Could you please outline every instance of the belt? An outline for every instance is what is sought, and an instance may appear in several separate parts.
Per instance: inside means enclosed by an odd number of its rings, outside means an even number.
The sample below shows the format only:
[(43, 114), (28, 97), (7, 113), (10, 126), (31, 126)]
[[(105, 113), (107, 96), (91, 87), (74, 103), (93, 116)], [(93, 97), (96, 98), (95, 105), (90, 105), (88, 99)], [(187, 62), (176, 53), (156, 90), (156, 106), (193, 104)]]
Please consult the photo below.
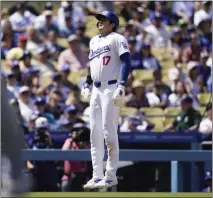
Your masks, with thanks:
[[(94, 84), (96, 88), (98, 88), (102, 86), (100, 85), (104, 82), (99, 81), (95, 81)], [(117, 80), (111, 80), (106, 83), (109, 85), (117, 83)]]

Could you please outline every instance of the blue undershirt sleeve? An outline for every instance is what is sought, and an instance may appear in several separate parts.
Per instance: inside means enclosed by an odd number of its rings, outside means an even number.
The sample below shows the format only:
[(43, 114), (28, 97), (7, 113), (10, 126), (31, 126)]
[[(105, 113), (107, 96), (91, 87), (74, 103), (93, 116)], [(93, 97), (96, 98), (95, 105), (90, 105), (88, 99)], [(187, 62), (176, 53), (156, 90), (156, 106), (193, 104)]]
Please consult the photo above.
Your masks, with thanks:
[(130, 72), (131, 68), (131, 63), (130, 54), (131, 53), (127, 52), (125, 53), (121, 55), (120, 54), (120, 59), (122, 63), (121, 68), (121, 72), (120, 83), (118, 84), (125, 86), (126, 82), (127, 82), (128, 76)]

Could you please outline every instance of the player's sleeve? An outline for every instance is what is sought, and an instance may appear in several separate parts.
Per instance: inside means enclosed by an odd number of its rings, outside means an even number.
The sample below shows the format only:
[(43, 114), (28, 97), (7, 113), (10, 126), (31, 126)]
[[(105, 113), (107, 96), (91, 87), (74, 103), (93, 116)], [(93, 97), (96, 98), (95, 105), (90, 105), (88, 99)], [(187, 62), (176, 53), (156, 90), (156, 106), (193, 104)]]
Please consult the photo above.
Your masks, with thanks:
[(126, 83), (128, 78), (129, 73), (131, 69), (131, 63), (130, 54), (127, 41), (124, 36), (120, 35), (118, 35), (117, 37), (116, 35), (115, 46), (115, 50), (116, 52), (119, 56), (122, 64), (121, 65), (121, 70), (120, 83), (118, 84), (125, 86)]
[(119, 36), (116, 36), (115, 43), (114, 42), (115, 48), (116, 53), (120, 56), (125, 53), (127, 52), (129, 53), (130, 51), (129, 50), (128, 43), (125, 37), (121, 35), (117, 35)]

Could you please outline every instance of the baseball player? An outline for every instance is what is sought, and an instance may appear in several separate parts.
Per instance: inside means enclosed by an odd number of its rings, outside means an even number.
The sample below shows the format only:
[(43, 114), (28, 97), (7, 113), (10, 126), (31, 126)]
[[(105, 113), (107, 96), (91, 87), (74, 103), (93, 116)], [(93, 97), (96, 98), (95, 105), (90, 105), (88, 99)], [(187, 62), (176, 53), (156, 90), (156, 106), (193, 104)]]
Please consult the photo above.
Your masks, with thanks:
[[(120, 107), (122, 106), (125, 93), (125, 86), (128, 76), (130, 68), (130, 54), (127, 41), (123, 36), (115, 32), (119, 25), (119, 21), (117, 15), (110, 11), (103, 11), (102, 13), (95, 16), (98, 21), (97, 26), (100, 34), (97, 35), (90, 40), (90, 50), (89, 59), (90, 61), (89, 72), (81, 93), (84, 98), (90, 98), (90, 107), (91, 153), (93, 169), (93, 176), (84, 187), (85, 189), (100, 188), (108, 188), (118, 184), (116, 173), (119, 160), (119, 147), (117, 129), (118, 131), (118, 123)], [(103, 172), (104, 144), (104, 139), (108, 152), (108, 156), (105, 175)], [(93, 84), (91, 93), (89, 88), (92, 83)]]

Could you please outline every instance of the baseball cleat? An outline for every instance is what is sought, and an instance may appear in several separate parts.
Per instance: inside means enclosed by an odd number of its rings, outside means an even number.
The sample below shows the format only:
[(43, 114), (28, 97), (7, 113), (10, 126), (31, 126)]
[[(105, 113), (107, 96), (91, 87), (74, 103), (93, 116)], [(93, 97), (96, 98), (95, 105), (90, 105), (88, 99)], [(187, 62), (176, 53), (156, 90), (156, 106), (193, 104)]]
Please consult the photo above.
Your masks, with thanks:
[(103, 179), (95, 185), (95, 188), (99, 188), (99, 189), (103, 188), (107, 188), (106, 189), (117, 185), (118, 183), (117, 179), (114, 179), (114, 180), (103, 178), (105, 179)]
[(96, 185), (101, 181), (103, 180), (101, 179), (97, 179), (93, 178), (89, 180), (83, 187), (85, 189), (92, 189), (96, 188)]

